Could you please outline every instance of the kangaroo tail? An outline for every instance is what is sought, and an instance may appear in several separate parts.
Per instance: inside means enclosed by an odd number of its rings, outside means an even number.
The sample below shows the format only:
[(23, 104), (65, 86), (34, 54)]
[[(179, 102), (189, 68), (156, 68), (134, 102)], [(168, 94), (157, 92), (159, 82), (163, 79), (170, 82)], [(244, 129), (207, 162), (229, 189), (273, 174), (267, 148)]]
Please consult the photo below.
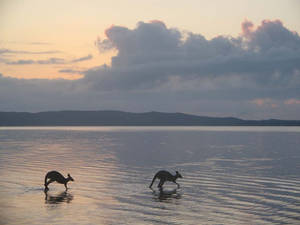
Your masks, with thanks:
[(155, 175), (152, 180), (151, 184), (150, 184), (149, 188), (151, 188), (154, 182), (157, 177), (157, 175)]

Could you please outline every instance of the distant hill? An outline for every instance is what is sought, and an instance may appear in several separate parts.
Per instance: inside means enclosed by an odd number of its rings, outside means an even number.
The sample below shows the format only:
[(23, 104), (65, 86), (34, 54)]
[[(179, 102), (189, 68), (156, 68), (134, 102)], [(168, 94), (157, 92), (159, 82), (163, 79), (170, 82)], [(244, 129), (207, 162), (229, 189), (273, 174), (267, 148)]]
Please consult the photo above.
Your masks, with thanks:
[(24, 112), (0, 112), (0, 126), (300, 126), (300, 120), (278, 120), (274, 119), (266, 120), (244, 120), (230, 117), (226, 118), (210, 117), (192, 115), (181, 113), (165, 113), (157, 112), (135, 113), (116, 111), (51, 111), (47, 112), (32, 113)]

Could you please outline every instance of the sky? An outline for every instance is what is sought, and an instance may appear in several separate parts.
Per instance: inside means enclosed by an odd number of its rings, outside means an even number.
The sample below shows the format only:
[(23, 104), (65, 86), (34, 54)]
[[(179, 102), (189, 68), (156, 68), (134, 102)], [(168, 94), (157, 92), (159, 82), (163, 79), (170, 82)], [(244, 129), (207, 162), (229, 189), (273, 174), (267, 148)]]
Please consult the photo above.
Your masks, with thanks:
[(162, 1), (154, 0), (145, 1), (135, 0), (86, 1), (54, 0), (50, 1), (30, 0), (0, 0), (0, 111), (23, 111), (32, 112), (60, 110), (120, 110), (132, 112), (158, 111), (165, 112), (181, 112), (199, 115), (225, 117), (237, 117), (245, 119), (300, 119), (300, 2), (296, 0), (224, 0), (189, 0), (185, 1), (167, 0)]

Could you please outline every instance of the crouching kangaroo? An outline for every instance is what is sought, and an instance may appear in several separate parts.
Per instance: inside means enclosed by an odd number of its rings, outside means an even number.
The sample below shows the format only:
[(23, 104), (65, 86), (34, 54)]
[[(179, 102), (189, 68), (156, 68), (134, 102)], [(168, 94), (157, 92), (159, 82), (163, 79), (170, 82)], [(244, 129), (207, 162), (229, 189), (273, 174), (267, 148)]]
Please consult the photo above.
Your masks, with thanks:
[(70, 175), (69, 173), (67, 178), (66, 179), (63, 175), (56, 171), (51, 171), (47, 173), (45, 177), (45, 181), (44, 186), (45, 184), (45, 190), (49, 190), (48, 185), (53, 182), (55, 181), (61, 184), (64, 184), (67, 191), (68, 187), (67, 189), (67, 183), (70, 181), (74, 181), (74, 180)]
[(178, 185), (176, 186), (179, 188), (180, 186), (176, 181), (177, 178), (182, 178), (182, 175), (177, 171), (176, 170), (176, 175), (172, 175), (170, 172), (161, 170), (162, 171), (157, 172), (153, 178), (153, 179), (149, 187), (150, 188), (151, 188), (156, 178), (160, 179), (160, 181), (157, 187), (159, 188), (163, 188), (162, 187), (165, 182), (165, 181), (169, 181), (173, 182)]

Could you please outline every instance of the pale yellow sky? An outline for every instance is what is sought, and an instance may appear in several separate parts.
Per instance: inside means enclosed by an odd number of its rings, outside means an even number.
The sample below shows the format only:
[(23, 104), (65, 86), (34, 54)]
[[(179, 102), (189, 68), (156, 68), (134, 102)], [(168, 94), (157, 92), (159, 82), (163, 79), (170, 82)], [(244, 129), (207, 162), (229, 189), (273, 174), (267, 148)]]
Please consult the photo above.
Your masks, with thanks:
[[(71, 69), (81, 71), (92, 67), (110, 63), (111, 56), (117, 52), (99, 53), (94, 43), (97, 37), (104, 38), (104, 31), (113, 24), (134, 28), (137, 22), (142, 21), (161, 20), (169, 27), (175, 27), (179, 29), (201, 34), (209, 39), (219, 35), (228, 35), (237, 36), (240, 32), (241, 21), (247, 19), (258, 25), (263, 19), (279, 19), (291, 30), (300, 32), (300, 1), (294, 0), (253, 0), (249, 1), (241, 0), (212, 0), (208, 1), (194, 0), (181, 1), (177, 0), (151, 0), (147, 1), (135, 0), (119, 0), (101, 1), (91, 0), (87, 1), (55, 0), (50, 1), (38, 0), (0, 0), (0, 49), (7, 49), (19, 52), (0, 54), (0, 72), (5, 76), (11, 76), (21, 78), (58, 78), (75, 79), (81, 76), (80, 74), (60, 73), (59, 70)], [(50, 58), (61, 58), (68, 62), (63, 64), (40, 64), (18, 65), (7, 65), (4, 61), (33, 60), (46, 60)], [(92, 59), (79, 62), (69, 63), (75, 59), (88, 56), (93, 55)], [(52, 50), (52, 54), (33, 54), (37, 52), (48, 52)]]

